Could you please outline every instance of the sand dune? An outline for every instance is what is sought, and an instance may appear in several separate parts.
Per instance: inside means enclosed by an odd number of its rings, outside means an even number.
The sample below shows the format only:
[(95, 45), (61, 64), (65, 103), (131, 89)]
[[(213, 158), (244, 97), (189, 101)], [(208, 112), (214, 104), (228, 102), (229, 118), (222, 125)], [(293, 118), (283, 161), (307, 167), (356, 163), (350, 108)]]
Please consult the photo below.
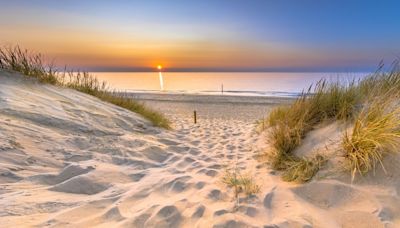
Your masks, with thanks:
[[(174, 123), (174, 131), (167, 131), (152, 127), (148, 121), (135, 114), (76, 91), (36, 83), (11, 73), (0, 71), (0, 224), (5, 227), (32, 227), (36, 226), (67, 227), (248, 227), (400, 227), (400, 176), (397, 170), (400, 160), (397, 155), (386, 160), (388, 175), (378, 168), (376, 175), (370, 174), (351, 183), (349, 174), (332, 175), (330, 168), (324, 170), (310, 183), (300, 185), (281, 181), (279, 174), (271, 170), (257, 160), (257, 154), (268, 146), (264, 136), (257, 133), (254, 121), (264, 115), (257, 112), (246, 113), (247, 105), (237, 106), (234, 102), (196, 106), (196, 102), (179, 103), (167, 100), (158, 102), (154, 100), (148, 102), (167, 113)], [(235, 208), (234, 193), (220, 182), (226, 167), (236, 166), (252, 175), (261, 186), (261, 192), (252, 197), (241, 197), (239, 207)], [(321, 150), (334, 141), (341, 128), (336, 125), (330, 125), (306, 136), (304, 147), (296, 152), (306, 156), (313, 150)], [(191, 114), (194, 106), (199, 107), (199, 124), (193, 125)], [(216, 107), (232, 114), (223, 119), (221, 114), (213, 115)], [(262, 112), (268, 111), (268, 106)]]

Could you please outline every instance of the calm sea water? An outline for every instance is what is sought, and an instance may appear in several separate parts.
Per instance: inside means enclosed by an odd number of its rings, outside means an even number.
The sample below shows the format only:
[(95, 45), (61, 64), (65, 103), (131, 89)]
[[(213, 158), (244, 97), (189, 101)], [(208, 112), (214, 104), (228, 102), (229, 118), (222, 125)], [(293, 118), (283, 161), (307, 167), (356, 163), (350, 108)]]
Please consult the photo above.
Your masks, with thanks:
[[(271, 72), (254, 73), (252, 72), (226, 72), (222, 73), (218, 72), (186, 72), (163, 72), (164, 92), (173, 93), (221, 94), (223, 84), (224, 95), (231, 95), (262, 96), (278, 96), (285, 97), (296, 96), (304, 89), (306, 90), (311, 85), (323, 78), (332, 81), (337, 81), (345, 83), (365, 77), (368, 73), (293, 73)], [(95, 72), (94, 74), (99, 80), (108, 82), (112, 87), (122, 91), (133, 92), (161, 92), (158, 72)]]

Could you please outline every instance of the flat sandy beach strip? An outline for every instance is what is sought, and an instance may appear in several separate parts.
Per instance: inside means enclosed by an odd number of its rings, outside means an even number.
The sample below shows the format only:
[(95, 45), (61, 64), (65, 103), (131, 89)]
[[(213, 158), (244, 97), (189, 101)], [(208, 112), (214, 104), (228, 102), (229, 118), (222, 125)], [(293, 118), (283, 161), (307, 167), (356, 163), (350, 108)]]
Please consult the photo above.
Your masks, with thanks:
[(173, 118), (193, 116), (193, 111), (197, 112), (200, 121), (203, 119), (213, 119), (215, 118), (228, 120), (226, 119), (246, 120), (250, 122), (254, 122), (266, 117), (271, 109), (272, 108), (282, 104), (288, 104), (293, 101), (294, 98), (273, 97), (253, 96), (237, 96), (225, 95), (183, 94), (153, 93), (132, 93), (129, 95), (137, 100), (145, 102), (149, 106), (159, 110)]

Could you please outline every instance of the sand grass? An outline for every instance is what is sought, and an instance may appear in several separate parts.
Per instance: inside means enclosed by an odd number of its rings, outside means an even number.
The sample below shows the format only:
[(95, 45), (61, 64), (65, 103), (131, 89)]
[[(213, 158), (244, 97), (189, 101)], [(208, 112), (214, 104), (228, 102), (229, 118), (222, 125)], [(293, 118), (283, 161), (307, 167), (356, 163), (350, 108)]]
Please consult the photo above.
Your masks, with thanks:
[(169, 120), (162, 114), (149, 108), (143, 104), (130, 98), (127, 94), (112, 90), (105, 82), (101, 82), (95, 77), (86, 72), (79, 72), (75, 73), (71, 72), (67, 73), (65, 71), (61, 73), (56, 70), (52, 64), (46, 66), (43, 56), (39, 54), (29, 52), (20, 48), (18, 45), (14, 47), (0, 48), (0, 69), (13, 70), (21, 73), (26, 76), (37, 79), (39, 82), (71, 88), (81, 92), (89, 94), (98, 98), (103, 101), (116, 105), (141, 115), (150, 121), (156, 126), (167, 129), (171, 128)]
[[(382, 101), (390, 100), (394, 101), (393, 97), (398, 97), (400, 89), (400, 75), (396, 64), (392, 71), (388, 73), (379, 71), (360, 81), (351, 81), (347, 83), (329, 82), (322, 80), (304, 92), (290, 105), (276, 108), (270, 114), (267, 120), (270, 127), (269, 137), (274, 149), (268, 155), (272, 168), (283, 171), (283, 179), (289, 181), (305, 182), (311, 179), (323, 164), (322, 159), (318, 157), (309, 159), (296, 157), (293, 152), (301, 143), (306, 134), (319, 124), (327, 120), (349, 121), (355, 123), (353, 133), (344, 137), (344, 149), (347, 153), (346, 157), (351, 163), (350, 167), (362, 173), (369, 171), (376, 162), (381, 162), (383, 151), (393, 146), (397, 136), (394, 132), (394, 128), (398, 128), (398, 124), (394, 114), (397, 109), (388, 109), (381, 106), (390, 107), (394, 106)], [(387, 113), (375, 113), (379, 110), (387, 110)], [(382, 98), (380, 102), (373, 102), (378, 97)], [(397, 127), (390, 129), (389, 123)], [(375, 119), (371, 117), (375, 114)], [(366, 137), (366, 141), (361, 140)], [(379, 103), (381, 107), (376, 104)]]
[(228, 170), (230, 169), (225, 170), (225, 172), (222, 178), (222, 183), (223, 183), (230, 188), (232, 188), (234, 192), (236, 204), (236, 207), (240, 206), (239, 205), (239, 198), (240, 194), (244, 194), (248, 197), (252, 195), (256, 194), (260, 192), (260, 186), (256, 184), (256, 183), (253, 177), (249, 174), (243, 174), (236, 168), (233, 170)]
[(285, 162), (286, 168), (282, 175), (282, 178), (284, 181), (293, 182), (303, 183), (311, 180), (314, 175), (316, 174), (326, 161), (326, 160), (323, 156), (319, 155), (318, 155), (311, 159), (299, 158), (293, 156), (291, 159), (286, 159)]
[[(318, 124), (328, 119), (348, 120), (352, 118), (360, 99), (355, 82), (353, 81), (344, 85), (338, 82), (334, 83), (329, 83), (324, 80), (320, 80), (315, 86), (313, 91), (311, 86), (306, 92), (303, 92), (297, 100), (291, 105), (279, 107), (272, 111), (268, 118), (268, 122), (271, 127), (271, 132), (269, 136), (273, 146), (274, 151), (268, 156), (274, 169), (285, 171), (283, 175), (284, 179), (290, 181), (303, 182), (310, 180), (310, 173), (315, 174), (320, 167), (319, 159), (315, 158), (311, 159), (301, 158), (296, 158), (292, 153), (301, 143), (306, 134), (310, 131)], [(304, 170), (305, 174), (299, 174), (300, 170)]]
[(171, 129), (169, 120), (160, 113), (149, 108), (142, 103), (138, 102), (133, 99), (127, 94), (122, 92), (114, 91), (108, 87), (108, 85), (104, 82), (99, 82), (96, 77), (85, 72), (79, 72), (77, 73), (68, 73), (69, 77), (66, 83), (64, 81), (64, 85), (70, 88), (72, 88), (81, 92), (89, 94), (98, 98), (103, 101), (107, 102), (137, 113), (141, 115), (152, 122), (156, 126), (161, 127), (167, 129)]
[(57, 73), (52, 64), (46, 65), (43, 60), (43, 56), (40, 54), (34, 54), (30, 53), (26, 50), (21, 49), (18, 45), (14, 47), (4, 48), (0, 48), (0, 68), (3, 69), (13, 70), (21, 73), (24, 75), (35, 78), (41, 82), (52, 84), (57, 84), (58, 80)]
[(344, 135), (342, 144), (348, 164), (348, 169), (352, 171), (352, 178), (354, 179), (356, 173), (364, 174), (375, 168), (378, 163), (384, 170), (383, 159), (384, 155), (388, 153), (397, 153), (400, 145), (400, 107), (398, 103), (398, 96), (395, 96), (395, 92), (390, 91), (386, 96), (379, 96), (369, 103), (365, 105), (355, 120), (354, 125), (351, 132)]

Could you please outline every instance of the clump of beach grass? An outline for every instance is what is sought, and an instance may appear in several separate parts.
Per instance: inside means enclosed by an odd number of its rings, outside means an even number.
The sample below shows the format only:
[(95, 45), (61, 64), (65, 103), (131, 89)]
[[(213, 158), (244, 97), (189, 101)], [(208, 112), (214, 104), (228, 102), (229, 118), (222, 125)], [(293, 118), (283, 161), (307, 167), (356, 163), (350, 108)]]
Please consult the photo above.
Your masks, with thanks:
[(326, 159), (321, 155), (316, 155), (315, 157), (310, 159), (293, 157), (292, 158), (285, 161), (286, 168), (283, 173), (282, 178), (284, 181), (302, 183), (310, 181), (323, 165), (326, 161)]
[(239, 205), (239, 197), (241, 193), (243, 193), (248, 197), (252, 195), (256, 194), (260, 192), (260, 186), (256, 184), (256, 183), (253, 177), (249, 174), (243, 174), (236, 168), (233, 170), (226, 169), (224, 174), (222, 178), (222, 183), (226, 184), (229, 188), (233, 188), (234, 194), (235, 195), (236, 207)]
[(398, 96), (392, 95), (396, 93), (389, 90), (388, 95), (383, 95), (376, 98), (370, 103), (366, 104), (354, 121), (354, 125), (351, 132), (346, 132), (343, 138), (342, 145), (345, 152), (345, 157), (348, 163), (348, 167), (352, 172), (352, 179), (354, 179), (356, 172), (362, 175), (372, 170), (379, 164), (385, 170), (383, 163), (383, 158), (386, 153), (397, 153), (400, 145), (400, 107), (398, 101)]
[(128, 94), (121, 92), (111, 90), (105, 82), (101, 82), (95, 77), (86, 72), (79, 72), (75, 73), (69, 73), (68, 82), (64, 83), (65, 86), (72, 88), (81, 92), (89, 94), (98, 98), (103, 101), (113, 104), (139, 114), (143, 116), (147, 119), (151, 121), (155, 126), (161, 127), (167, 129), (171, 128), (169, 120), (160, 113), (149, 108), (142, 103), (138, 102), (131, 98)]
[(129, 97), (126, 93), (119, 92), (111, 89), (105, 82), (101, 82), (95, 77), (87, 72), (64, 72), (62, 73), (58, 72), (53, 66), (53, 64), (45, 65), (43, 56), (41, 54), (31, 53), (26, 50), (21, 49), (18, 45), (14, 47), (0, 48), (0, 69), (4, 69), (19, 72), (24, 75), (38, 80), (39, 82), (71, 88), (76, 90), (96, 97), (103, 101), (110, 103), (139, 114), (150, 121), (153, 125), (167, 129), (171, 129), (170, 121), (162, 114)]
[(53, 64), (46, 65), (43, 60), (43, 56), (40, 54), (31, 53), (26, 50), (21, 49), (18, 45), (14, 47), (0, 48), (0, 68), (19, 72), (26, 76), (36, 78), (38, 81), (51, 84), (57, 84), (58, 82), (57, 71), (54, 69)]
[(252, 177), (248, 174), (246, 175), (241, 175), (240, 180), (243, 191), (245, 194), (245, 195), (249, 197), (249, 196), (254, 195), (260, 192), (261, 187), (257, 184), (256, 183), (253, 177)]
[[(298, 158), (292, 153), (302, 142), (305, 135), (321, 123), (332, 120), (354, 122), (355, 124), (352, 136), (346, 134), (343, 145), (352, 168), (362, 173), (369, 171), (376, 162), (381, 162), (381, 151), (385, 150), (396, 145), (393, 140), (397, 137), (394, 132), (395, 128), (389, 129), (387, 123), (396, 124), (395, 119), (391, 119), (396, 111), (394, 109), (384, 114), (374, 113), (380, 110), (388, 110), (378, 106), (372, 101), (377, 97), (383, 97), (386, 101), (391, 96), (397, 96), (400, 92), (400, 74), (396, 63), (391, 72), (384, 72), (378, 71), (362, 80), (345, 83), (331, 82), (324, 80), (319, 81), (314, 87), (310, 86), (308, 90), (304, 92), (290, 105), (282, 106), (272, 110), (267, 120), (270, 127), (269, 135), (273, 148), (268, 157), (273, 169), (283, 171), (283, 180), (290, 181), (305, 182), (311, 179), (324, 163), (322, 158)], [(373, 113), (376, 119), (371, 118)], [(366, 141), (361, 140), (366, 137)]]

